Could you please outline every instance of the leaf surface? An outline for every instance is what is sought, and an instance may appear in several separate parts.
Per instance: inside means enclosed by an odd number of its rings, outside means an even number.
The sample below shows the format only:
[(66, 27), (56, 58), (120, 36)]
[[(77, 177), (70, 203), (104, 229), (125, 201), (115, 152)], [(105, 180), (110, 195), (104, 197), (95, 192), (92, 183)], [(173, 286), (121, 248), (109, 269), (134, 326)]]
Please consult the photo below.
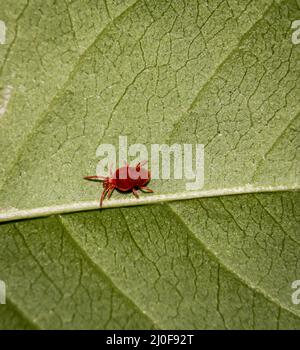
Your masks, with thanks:
[[(1, 205), (4, 218), (10, 208), (17, 218), (19, 210), (32, 210), (43, 207), (50, 209), (58, 205), (70, 210), (75, 203), (84, 210), (89, 202), (89, 207), (98, 208), (98, 185), (84, 182), (82, 176), (95, 173), (98, 160), (95, 153), (99, 144), (108, 143), (118, 146), (120, 135), (128, 136), (128, 144), (143, 143), (149, 148), (152, 143), (200, 143), (205, 145), (205, 184), (202, 191), (211, 190), (217, 194), (224, 189), (233, 192), (247, 192), (247, 185), (251, 190), (270, 189), (299, 189), (297, 172), (299, 160), (297, 131), (299, 127), (299, 47), (290, 41), (290, 22), (299, 11), (296, 1), (276, 3), (266, 1), (236, 2), (214, 2), (211, 7), (203, 3), (192, 2), (187, 6), (180, 2), (137, 2), (122, 9), (96, 34), (91, 28), (84, 47), (79, 46), (75, 22), (76, 3), (58, 3), (61, 18), (50, 13), (55, 10), (46, 3), (26, 3), (17, 20), (16, 32), (4, 59), (2, 78), (4, 86), (12, 86), (12, 94), (6, 113), (1, 119)], [(157, 180), (153, 185), (156, 194), (169, 197), (186, 198), (186, 179), (177, 182)], [(29, 51), (25, 50), (33, 36), (39, 46)], [(140, 204), (133, 197), (126, 200), (125, 204)], [(62, 50), (70, 54), (64, 67)], [(55, 50), (47, 45), (56, 37)], [(33, 19), (41, 21), (39, 26), (32, 24)], [(118, 200), (122, 197), (115, 194), (114, 199)], [(54, 31), (50, 33), (49, 22)], [(122, 201), (113, 206), (124, 205)], [(63, 37), (59, 30), (67, 33)]]
[(1, 327), (22, 327), (18, 322), (26, 322), (27, 327), (50, 328), (182, 328), (253, 329), (300, 328), (299, 306), (292, 303), (292, 282), (299, 277), (299, 193), (278, 193), (274, 194), (245, 195), (182, 201), (174, 203), (78, 213), (1, 225), (0, 240), (1, 276), (8, 286), (9, 304), (0, 306), (8, 313), (12, 313), (11, 320), (1, 316)]
[[(8, 27), (7, 45), (0, 45), (0, 222), (0, 278), (7, 284), (7, 304), (0, 306), (0, 328), (160, 328), (249, 329), (300, 328), (300, 307), (292, 303), (292, 281), (299, 279), (299, 184), (300, 46), (291, 43), (291, 22), (300, 17), (300, 9), (297, 1), (181, 1), (62, 1), (0, 1), (1, 17)], [(94, 174), (98, 159), (94, 153), (100, 144), (109, 143), (118, 147), (119, 135), (127, 136), (129, 144), (142, 143), (149, 148), (153, 143), (205, 144), (205, 186), (198, 191), (186, 191), (186, 181), (158, 180), (150, 182), (155, 194), (142, 194), (140, 201), (129, 195), (114, 193), (105, 210), (84, 211), (97, 208), (101, 189), (97, 184), (84, 182), (82, 176)]]

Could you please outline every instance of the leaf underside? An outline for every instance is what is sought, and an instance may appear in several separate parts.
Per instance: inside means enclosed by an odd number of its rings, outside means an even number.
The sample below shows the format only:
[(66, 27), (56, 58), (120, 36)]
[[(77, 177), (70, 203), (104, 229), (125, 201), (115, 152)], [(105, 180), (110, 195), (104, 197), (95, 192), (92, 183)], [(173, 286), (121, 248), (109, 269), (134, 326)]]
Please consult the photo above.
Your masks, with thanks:
[[(293, 45), (291, 23), (300, 17), (300, 6), (298, 1), (170, 1), (40, 1), (0, 1), (1, 18), (7, 25), (7, 44), (0, 46), (0, 219), (7, 222), (0, 223), (0, 279), (6, 283), (6, 305), (0, 305), (0, 329), (7, 329), (270, 329), (300, 329), (300, 306), (292, 303), (292, 281), (300, 279), (299, 188), (300, 45)], [(142, 143), (149, 147), (153, 143), (200, 143), (205, 145), (205, 184), (203, 190), (188, 194), (182, 181), (152, 181), (153, 194), (143, 194), (140, 201), (114, 193), (110, 209), (77, 212), (73, 211), (96, 208), (102, 187), (82, 181), (82, 176), (94, 174), (97, 161), (95, 152), (99, 144), (108, 143), (118, 146), (118, 135), (128, 136), (128, 143)]]

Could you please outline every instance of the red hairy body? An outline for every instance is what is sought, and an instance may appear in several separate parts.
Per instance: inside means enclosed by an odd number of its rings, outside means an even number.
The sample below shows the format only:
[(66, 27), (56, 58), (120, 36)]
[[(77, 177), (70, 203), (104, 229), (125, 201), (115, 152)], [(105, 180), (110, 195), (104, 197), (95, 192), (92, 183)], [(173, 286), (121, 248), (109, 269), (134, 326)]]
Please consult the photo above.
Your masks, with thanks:
[(150, 188), (146, 187), (151, 179), (151, 173), (146, 169), (142, 167), (141, 163), (138, 163), (136, 167), (131, 167), (128, 165), (117, 169), (114, 174), (110, 174), (110, 177), (96, 176), (87, 176), (83, 179), (98, 181), (97, 180), (103, 181), (103, 191), (100, 200), (100, 206), (101, 208), (105, 195), (109, 199), (114, 189), (123, 192), (127, 192), (131, 191), (136, 198), (139, 198), (137, 191), (140, 190), (147, 192), (153, 192)]
[(112, 178), (111, 181), (119, 191), (126, 192), (131, 190), (135, 188), (139, 188), (144, 186), (150, 181), (151, 177), (151, 175), (149, 171), (140, 167), (138, 171), (135, 166), (133, 167), (126, 166), (121, 168), (117, 169)]

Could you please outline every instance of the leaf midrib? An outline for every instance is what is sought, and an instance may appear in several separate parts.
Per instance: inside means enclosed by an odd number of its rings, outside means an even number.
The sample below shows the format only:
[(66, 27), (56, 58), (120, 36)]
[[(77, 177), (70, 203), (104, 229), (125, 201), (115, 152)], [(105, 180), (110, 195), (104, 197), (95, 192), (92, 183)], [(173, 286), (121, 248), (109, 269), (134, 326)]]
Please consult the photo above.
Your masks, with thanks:
[[(111, 208), (117, 208), (129, 206), (145, 205), (182, 200), (205, 198), (217, 197), (221, 196), (240, 195), (259, 193), (286, 192), (294, 192), (300, 190), (300, 185), (296, 184), (293, 187), (281, 185), (277, 186), (244, 186), (228, 188), (224, 188), (209, 190), (179, 192), (168, 194), (160, 194), (156, 195), (144, 194), (138, 199), (134, 198), (129, 194), (124, 194), (124, 199), (119, 198), (106, 200), (103, 204), (102, 209)], [(0, 223), (26, 219), (31, 219), (41, 217), (46, 217), (52, 215), (64, 214), (80, 212), (82, 211), (99, 210), (99, 199), (92, 201), (81, 201), (56, 205), (26, 209), (21, 209), (9, 207), (0, 209)], [(100, 197), (101, 189), (98, 193), (98, 197)]]
[[(262, 288), (251, 284), (251, 281), (245, 278), (239, 273), (230, 267), (193, 232), (178, 214), (173, 209), (169, 204), (165, 203), (164, 205), (165, 209), (181, 223), (185, 228), (188, 235), (200, 246), (202, 250), (206, 252), (210, 258), (247, 288), (263, 297), (281, 310), (283, 310), (295, 317), (300, 318), (298, 314), (284, 305), (277, 299), (271, 296)], [(70, 229), (63, 221), (63, 216), (57, 215), (56, 217), (57, 221), (62, 227), (72, 244), (73, 248), (77, 250), (85, 260), (89, 266), (91, 266), (100, 276), (106, 280), (116, 292), (127, 300), (142, 316), (147, 318), (153, 325), (157, 329), (161, 329), (164, 327), (158, 324), (147, 312), (141, 310), (145, 309), (142, 307), (125, 292), (114, 280), (105, 269), (96, 262), (93, 259), (74, 237)], [(33, 322), (23, 310), (14, 302), (12, 302), (15, 310), (20, 313), (23, 319), (27, 320), (30, 326), (34, 326), (36, 328), (43, 328), (38, 324)], [(128, 231), (130, 229), (128, 225), (127, 227)], [(125, 221), (126, 217), (122, 217)]]

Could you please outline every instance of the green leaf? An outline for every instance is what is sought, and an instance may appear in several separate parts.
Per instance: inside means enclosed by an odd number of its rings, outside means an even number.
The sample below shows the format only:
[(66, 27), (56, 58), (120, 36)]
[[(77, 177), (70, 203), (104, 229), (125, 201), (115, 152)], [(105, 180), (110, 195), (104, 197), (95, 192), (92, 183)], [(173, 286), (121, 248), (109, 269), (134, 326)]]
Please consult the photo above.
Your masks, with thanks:
[[(0, 276), (7, 283), (9, 304), (0, 308), (14, 313), (13, 322), (8, 323), (5, 317), (0, 318), (1, 327), (18, 327), (19, 317), (30, 326), (45, 328), (214, 328), (245, 328), (249, 329), (274, 328), (300, 328), (300, 307), (292, 303), (292, 281), (299, 279), (299, 193), (279, 193), (274, 194), (246, 195), (184, 201), (168, 204), (87, 212), (19, 222), (2, 225), (0, 237)], [(15, 306), (11, 311), (10, 303)]]
[[(226, 328), (267, 329), (300, 327), (300, 308), (292, 302), (292, 281), (300, 279), (299, 254), (299, 158), (300, 46), (291, 43), (291, 22), (300, 17), (299, 3), (295, 0), (281, 1), (262, 0), (242, 1), (116, 1), (0, 1), (1, 18), (7, 25), (7, 45), (0, 45), (0, 222), (0, 277), (7, 285), (7, 304), (0, 306), (0, 328)], [(84, 182), (82, 176), (95, 173), (97, 147), (105, 142), (118, 146), (119, 135), (128, 136), (128, 143), (142, 143), (149, 147), (154, 143), (200, 143), (205, 145), (205, 186), (200, 191), (186, 191), (184, 181), (151, 181), (155, 194), (144, 194), (139, 201), (132, 196), (114, 193), (105, 210), (84, 211), (97, 208), (101, 189), (95, 184)]]
[[(10, 40), (2, 68), (3, 87), (12, 86), (11, 97), (5, 114), (1, 119), (1, 205), (4, 218), (35, 217), (39, 208), (43, 208), (42, 215), (98, 207), (97, 187), (83, 181), (82, 176), (95, 173), (97, 161), (95, 153), (99, 143), (118, 144), (119, 135), (127, 135), (129, 143), (143, 143), (149, 146), (154, 143), (174, 142), (205, 143), (205, 188), (209, 195), (252, 191), (300, 188), (296, 174), (299, 157), (296, 151), (299, 142), (296, 136), (299, 125), (299, 46), (293, 45), (290, 39), (290, 22), (300, 10), (294, 0), (275, 5), (270, 1), (257, 1), (236, 3), (216, 2), (211, 9), (204, 3), (191, 3), (187, 6), (180, 2), (138, 2), (133, 5), (109, 10), (116, 15), (99, 29), (99, 33), (87, 26), (83, 40), (82, 20), (78, 19), (78, 3), (59, 2), (56, 6), (31, 2), (20, 8), (15, 27), (15, 34)], [(157, 181), (153, 187), (159, 198), (145, 195), (145, 202), (202, 195), (185, 191), (185, 182)], [(132, 197), (124, 202), (108, 202), (113, 206), (142, 203)], [(106, 9), (97, 9), (105, 17)], [(83, 11), (93, 11), (92, 7)]]

